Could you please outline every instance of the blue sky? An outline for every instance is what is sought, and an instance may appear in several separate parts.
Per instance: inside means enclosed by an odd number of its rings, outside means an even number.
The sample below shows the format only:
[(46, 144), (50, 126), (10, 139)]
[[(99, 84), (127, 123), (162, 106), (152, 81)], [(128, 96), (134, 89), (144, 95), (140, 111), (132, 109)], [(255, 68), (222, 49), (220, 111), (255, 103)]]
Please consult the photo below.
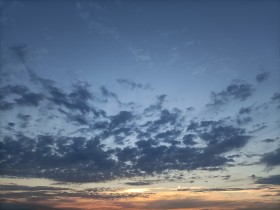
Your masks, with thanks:
[[(117, 186), (128, 190), (132, 187), (150, 187), (139, 191), (124, 191), (139, 193), (145, 192), (158, 193), (168, 192), (175, 187), (178, 192), (184, 192), (191, 187), (204, 189), (222, 188), (228, 191), (245, 186), (247, 190), (257, 189), (268, 190), (271, 185), (277, 189), (279, 182), (280, 135), (279, 130), (280, 85), (279, 42), (279, 1), (182, 1), (176, 0), (88, 1), (35, 1), (29, 0), (13, 1), (1, 0), (0, 4), (1, 46), (1, 84), (0, 88), (1, 142), (1, 192), (7, 192), (13, 186), (18, 186), (18, 190), (41, 186), (50, 187), (59, 181), (58, 187), (65, 187), (67, 183), (82, 183), (82, 190), (89, 186)], [(183, 208), (189, 208), (188, 203), (176, 203)], [(6, 205), (15, 197), (6, 196)], [(211, 202), (209, 207), (215, 207), (216, 203)], [(248, 199), (255, 198), (249, 192)], [(275, 204), (273, 195), (271, 205)], [(79, 194), (82, 199), (88, 198)]]

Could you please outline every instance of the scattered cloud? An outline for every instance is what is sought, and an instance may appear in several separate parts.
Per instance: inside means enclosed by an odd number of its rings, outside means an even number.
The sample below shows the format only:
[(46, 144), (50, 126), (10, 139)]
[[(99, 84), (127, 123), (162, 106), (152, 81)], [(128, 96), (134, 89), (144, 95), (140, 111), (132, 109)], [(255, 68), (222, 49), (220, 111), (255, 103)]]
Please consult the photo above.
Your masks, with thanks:
[(225, 89), (220, 92), (216, 93), (217, 92), (212, 92), (210, 97), (211, 101), (211, 102), (206, 105), (207, 107), (218, 108), (223, 105), (227, 104), (232, 101), (235, 100), (240, 101), (244, 101), (252, 95), (254, 91), (254, 89), (252, 85), (246, 82), (242, 81), (235, 81)]
[(130, 80), (122, 78), (118, 78), (120, 79), (117, 79), (117, 82), (122, 86), (125, 88), (128, 88), (132, 90), (139, 89), (151, 90), (151, 87), (149, 83), (148, 85), (148, 83), (144, 85), (144, 84), (134, 82)]
[(265, 81), (269, 78), (269, 73), (268, 72), (264, 72), (262, 73), (261, 73), (257, 75), (256, 76), (256, 81), (259, 83), (261, 83)]
[(278, 104), (278, 108), (280, 108), (280, 93), (278, 92), (277, 92), (271, 97), (271, 101), (274, 103)]
[(151, 61), (151, 57), (150, 52), (141, 48), (138, 48), (130, 46), (131, 47), (128, 47), (129, 52), (131, 52), (131, 53), (138, 62), (146, 62)]
[(119, 104), (120, 102), (117, 95), (114, 93), (108, 90), (105, 86), (101, 86), (100, 89), (102, 95), (105, 99), (106, 103), (109, 97), (110, 98), (114, 98)]

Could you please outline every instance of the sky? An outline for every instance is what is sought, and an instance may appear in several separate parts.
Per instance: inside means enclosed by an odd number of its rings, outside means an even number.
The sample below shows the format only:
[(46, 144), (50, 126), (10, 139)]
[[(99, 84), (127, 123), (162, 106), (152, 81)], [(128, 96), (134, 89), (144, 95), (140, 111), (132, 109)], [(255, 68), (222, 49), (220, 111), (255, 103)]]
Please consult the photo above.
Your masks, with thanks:
[(0, 0), (0, 200), (0, 209), (58, 210), (63, 209), (83, 210), (96, 209), (140, 209), (241, 210), (262, 209), (275, 210), (280, 208), (280, 64), (279, 60), (280, 34), (280, 2), (275, 0), (197, 0), (40, 0)]

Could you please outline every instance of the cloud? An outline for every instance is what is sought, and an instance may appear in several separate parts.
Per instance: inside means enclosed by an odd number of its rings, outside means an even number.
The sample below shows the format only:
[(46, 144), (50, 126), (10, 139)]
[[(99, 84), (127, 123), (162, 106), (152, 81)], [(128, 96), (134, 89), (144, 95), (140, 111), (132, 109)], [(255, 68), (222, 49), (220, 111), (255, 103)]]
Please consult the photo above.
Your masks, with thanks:
[(150, 181), (137, 181), (133, 182), (125, 182), (126, 185), (137, 186), (141, 186), (150, 185), (153, 183)]
[(271, 97), (271, 101), (274, 103), (278, 104), (278, 108), (280, 108), (280, 92), (277, 92)]
[(108, 98), (114, 98), (120, 105), (120, 102), (117, 95), (114, 93), (108, 90), (105, 86), (101, 86), (100, 89), (102, 95), (105, 99), (106, 103)]
[(254, 91), (254, 89), (252, 85), (246, 82), (242, 81), (235, 81), (225, 89), (220, 92), (216, 93), (217, 92), (212, 92), (210, 97), (211, 101), (206, 106), (208, 107), (217, 108), (230, 102), (235, 100), (240, 101), (244, 101), (252, 95)]
[(275, 139), (265, 139), (261, 141), (267, 143), (271, 143), (275, 142)]
[(139, 83), (137, 83), (127, 79), (121, 78), (120, 78), (116, 80), (119, 84), (125, 88), (128, 88), (132, 90), (139, 89), (151, 90), (151, 88), (149, 84), (144, 84), (146, 85)]
[(1, 93), (0, 98), (3, 98), (11, 94), (19, 95), (23, 95), (27, 93), (28, 91), (29, 93), (29, 89), (25, 86), (21, 85), (9, 85), (11, 84), (1, 87), (0, 92)]
[(260, 178), (255, 181), (256, 184), (269, 184), (276, 185), (280, 185), (280, 175), (274, 175), (264, 178)]
[[(99, 188), (88, 188), (81, 190), (70, 188), (49, 187), (39, 186), (27, 186), (11, 184), (9, 185), (0, 185), (0, 190), (1, 194), (6, 194), (2, 198), (0, 204), (0, 209), (4, 209), (31, 210), (36, 210), (40, 209), (44, 210), (65, 209), (75, 210), (82, 209), (81, 203), (75, 203), (80, 199), (86, 199), (91, 201), (95, 200), (101, 200), (114, 201), (118, 199), (123, 199), (134, 198), (139, 197), (146, 198), (150, 197), (153, 193), (133, 193), (123, 192), (123, 189), (119, 188), (107, 188), (103, 187)], [(65, 204), (63, 203), (67, 203), (67, 207), (62, 207), (61, 204)], [(69, 203), (72, 204), (73, 207), (69, 207)], [(73, 206), (79, 206), (76, 208)], [(98, 206), (95, 207), (98, 209)]]
[(251, 139), (251, 136), (247, 135), (245, 131), (245, 129), (228, 125), (223, 121), (202, 121), (199, 123), (195, 122), (191, 122), (187, 130), (197, 132), (199, 137), (203, 140), (208, 144), (208, 146), (204, 152), (208, 152), (212, 153), (213, 152), (217, 154), (222, 153), (245, 146), (249, 139)]
[(264, 123), (258, 123), (254, 125), (253, 126), (253, 130), (249, 131), (250, 134), (255, 133), (267, 128), (268, 126), (266, 122), (262, 122)]
[(126, 123), (132, 120), (133, 118), (133, 113), (128, 111), (120, 111), (119, 114), (116, 115), (111, 117), (111, 120), (110, 127), (113, 128), (121, 126)]
[(132, 55), (135, 57), (136, 61), (141, 62), (147, 62), (151, 61), (151, 56), (149, 51), (146, 51), (143, 49), (130, 46), (129, 48), (128, 46), (128, 50), (132, 53)]
[(257, 75), (256, 76), (256, 81), (259, 83), (261, 83), (265, 81), (269, 78), (269, 73), (268, 72), (264, 72), (262, 73), (261, 73)]
[[(165, 171), (172, 170), (192, 170), (200, 168), (206, 170), (218, 170), (234, 160), (227, 158), (221, 154), (245, 146), (248, 141), (251, 137), (246, 135), (244, 129), (239, 128), (227, 125), (221, 121), (203, 121), (196, 123), (197, 125), (192, 134), (186, 133), (182, 130), (176, 124), (180, 116), (177, 112), (171, 112), (167, 110), (163, 110), (158, 118), (146, 125), (146, 131), (140, 131), (138, 126), (134, 125), (135, 116), (132, 112), (122, 111), (115, 115), (109, 116), (106, 123), (98, 129), (102, 131), (90, 138), (79, 136), (74, 137), (64, 136), (39, 135), (31, 138), (19, 133), (15, 136), (5, 136), (1, 144), (1, 161), (0, 166), (2, 175), (15, 176), (49, 178), (57, 181), (68, 182), (97, 182), (115, 179), (119, 177), (127, 177), (142, 176), (143, 174), (152, 175), (159, 174)], [(135, 145), (110, 148), (105, 147), (101, 142), (108, 137), (113, 137), (120, 144), (124, 144), (124, 140), (133, 136), (136, 137)], [(196, 136), (206, 143), (204, 148), (191, 147)], [(167, 124), (173, 125), (177, 128), (164, 131), (160, 131), (160, 127)], [(143, 137), (143, 132), (148, 135)], [(168, 145), (162, 145), (162, 143), (168, 143)]]
[(29, 93), (22, 95), (21, 98), (17, 99), (14, 100), (16, 101), (18, 105), (25, 106), (39, 106), (39, 105), (42, 100), (44, 100), (44, 96), (43, 94), (35, 93)]
[(183, 141), (185, 145), (194, 145), (198, 143), (193, 140), (197, 138), (197, 136), (193, 134), (188, 134), (183, 137)]
[(156, 135), (155, 134), (155, 139), (157, 139), (159, 141), (168, 142), (166, 143), (174, 142), (177, 138), (178, 140), (178, 138), (181, 133), (181, 131), (180, 130), (172, 129), (174, 130), (169, 130), (162, 132), (161, 132)]
[(197, 209), (195, 208), (204, 209), (210, 209), (214, 208), (227, 209), (227, 208), (239, 210), (251, 210), (255, 209), (262, 210), (260, 209), (277, 210), (279, 207), (279, 203), (275, 202), (268, 203), (266, 202), (243, 201), (235, 201), (223, 199), (224, 200), (216, 200), (197, 198), (193, 198), (195, 199), (181, 199), (163, 200), (159, 200), (153, 201), (147, 204), (147, 208), (150, 209)]
[(145, 108), (144, 113), (151, 113), (153, 112), (162, 110), (163, 104), (166, 99), (167, 95), (166, 94), (162, 94), (162, 95), (157, 96), (157, 101), (156, 103), (149, 106), (150, 107)]
[[(7, 85), (0, 88), (0, 97), (1, 109), (4, 110), (12, 109), (15, 106), (13, 105), (26, 106), (32, 106), (37, 107), (43, 101), (45, 97), (43, 94), (39, 93), (30, 92), (28, 88), (26, 86), (16, 85)], [(20, 96), (20, 98), (14, 98), (14, 100), (15, 101), (11, 102), (4, 101), (5, 98), (9, 98), (12, 96)]]
[[(44, 205), (29, 203), (11, 202), (6, 202), (0, 201), (0, 207), (1, 209), (14, 210), (39, 210), (37, 209), (46, 210), (55, 210), (64, 209), (62, 208), (57, 208)], [(74, 208), (68, 208), (66, 209), (73, 210), (78, 210), (80, 209)]]
[[(159, 174), (173, 170), (220, 170), (235, 161), (231, 157), (225, 157), (225, 153), (233, 151), (244, 147), (251, 138), (247, 133), (246, 129), (230, 124), (224, 120), (200, 120), (187, 122), (183, 111), (177, 108), (169, 109), (164, 106), (167, 95), (163, 94), (156, 97), (155, 103), (148, 105), (145, 109), (138, 112), (134, 111), (121, 110), (111, 115), (94, 105), (112, 98), (121, 104), (117, 95), (103, 86), (94, 95), (91, 89), (91, 85), (85, 82), (75, 82), (70, 89), (61, 89), (56, 82), (41, 77), (26, 65), (26, 71), (33, 85), (41, 91), (31, 92), (28, 87), (12, 84), (2, 88), (0, 99), (7, 102), (9, 96), (17, 97), (10, 104), (6, 104), (7, 108), (18, 106), (29, 106), (33, 109), (39, 108), (48, 113), (49, 109), (68, 123), (72, 122), (72, 126), (80, 126), (70, 134), (44, 135), (38, 132), (32, 135), (18, 131), (3, 137), (1, 144), (1, 175), (46, 178), (64, 182), (98, 182), (117, 179), (121, 177), (132, 177)], [(217, 95), (224, 95), (229, 100), (245, 100), (249, 95), (246, 91), (252, 87), (245, 82), (231, 85)], [(144, 84), (119, 79), (119, 83), (125, 84), (132, 88), (145, 88)], [(20, 48), (16, 50), (22, 60), (26, 60), (26, 50)], [(245, 107), (239, 110), (239, 114), (246, 116), (251, 113), (250, 108)], [(17, 117), (22, 121), (28, 121), (29, 117), (24, 113)], [(47, 107), (38, 107), (41, 103)], [(200, 144), (199, 148), (194, 144)]]
[(280, 148), (277, 149), (271, 152), (263, 154), (262, 158), (261, 158), (260, 162), (268, 166), (268, 167), (272, 167), (279, 166), (280, 164)]
[(70, 188), (51, 187), (47, 186), (37, 186), (33, 187), (24, 185), (11, 184), (7, 184), (9, 185), (0, 185), (0, 191), (55, 191), (66, 190), (70, 190)]
[(28, 58), (29, 58), (31, 50), (30, 46), (29, 46), (25, 44), (20, 44), (13, 46), (10, 48), (18, 60), (24, 64), (26, 64)]
[(15, 104), (10, 102), (4, 101), (1, 100), (0, 103), (0, 111), (4, 111), (8, 110), (13, 109), (13, 108)]
[[(152, 121), (148, 121), (144, 126), (145, 127), (147, 127), (147, 132), (149, 132), (149, 133), (158, 131), (162, 126), (170, 125), (171, 126), (179, 125), (180, 121), (181, 113), (180, 111), (175, 109), (175, 110), (170, 111), (170, 110), (165, 109), (160, 112), (159, 117), (157, 120)], [(148, 107), (153, 109), (156, 108), (160, 108), (160, 104), (157, 105), (159, 106), (153, 107)], [(146, 109), (145, 111), (147, 111)]]
[(21, 43), (22, 44), (13, 45), (15, 46), (10, 47), (10, 49), (14, 55), (22, 64), (27, 65), (27, 63), (28, 61), (40, 59), (41, 57), (47, 53), (47, 50), (45, 49), (40, 48), (35, 50), (36, 49), (31, 48), (29, 45)]
[(253, 107), (251, 106), (247, 107), (243, 107), (239, 110), (239, 114), (241, 115), (245, 114), (249, 114), (253, 111)]

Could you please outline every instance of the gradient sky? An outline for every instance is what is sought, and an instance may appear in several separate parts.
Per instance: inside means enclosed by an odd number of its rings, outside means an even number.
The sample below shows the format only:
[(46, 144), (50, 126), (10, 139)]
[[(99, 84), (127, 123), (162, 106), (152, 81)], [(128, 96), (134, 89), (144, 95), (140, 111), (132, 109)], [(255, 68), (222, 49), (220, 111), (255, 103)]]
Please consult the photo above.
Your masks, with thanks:
[(212, 1), (154, 0), (20, 0), (1, 0), (0, 5), (0, 76), (0, 209), (191, 209), (279, 209), (280, 185), (280, 66), (279, 60), (280, 34), (280, 2), (271, 0), (216, 0)]

